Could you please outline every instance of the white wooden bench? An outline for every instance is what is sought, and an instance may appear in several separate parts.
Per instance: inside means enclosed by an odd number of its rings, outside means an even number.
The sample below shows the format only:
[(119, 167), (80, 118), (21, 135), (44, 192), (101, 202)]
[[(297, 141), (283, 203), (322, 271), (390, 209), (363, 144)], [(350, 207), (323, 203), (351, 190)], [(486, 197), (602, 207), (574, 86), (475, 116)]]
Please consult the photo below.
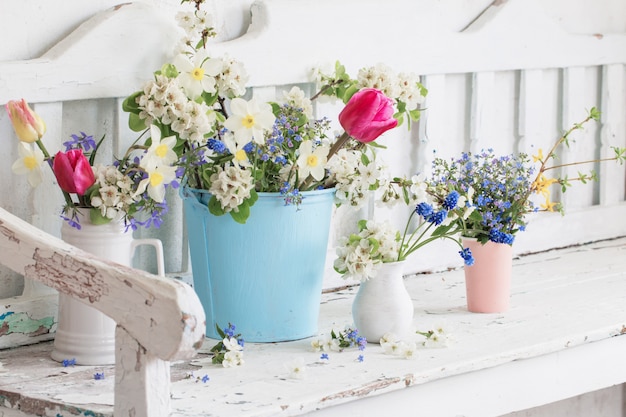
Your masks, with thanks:
[[(383, 158), (401, 174), (428, 170), (431, 155), (451, 156), (467, 150), (494, 147), (497, 152), (530, 151), (546, 146), (563, 130), (582, 117), (586, 109), (596, 105), (603, 113), (600, 123), (579, 133), (564, 160), (608, 153), (610, 146), (626, 146), (626, 34), (580, 35), (568, 34), (547, 18), (536, 1), (516, 0), (496, 2), (459, 33), (441, 24), (436, 3), (397, 0), (384, 9), (374, 0), (298, 2), (291, 0), (263, 0), (252, 5), (252, 25), (243, 37), (212, 46), (215, 55), (224, 52), (244, 62), (251, 76), (252, 95), (271, 100), (294, 83), (307, 87), (309, 68), (341, 60), (353, 75), (361, 67), (383, 62), (396, 70), (419, 73), (429, 92), (422, 121), (410, 131), (400, 128), (387, 135), (383, 142), (388, 148)], [(121, 101), (144, 83), (169, 55), (177, 38), (173, 17), (146, 3), (130, 3), (102, 12), (83, 24), (40, 58), (26, 61), (0, 62), (0, 103), (24, 96), (48, 124), (47, 143), (53, 148), (79, 129), (112, 137), (102, 156), (113, 155), (137, 137), (126, 128), (126, 116), (121, 110)], [(527, 232), (519, 236), (514, 249), (518, 255), (626, 235), (626, 172), (624, 166), (606, 164), (600, 167), (601, 182), (570, 190), (563, 197), (568, 215), (542, 213), (533, 218)], [(31, 192), (24, 179), (12, 177), (9, 168), (16, 154), (15, 148), (3, 155), (2, 193), (14, 197), (1, 199), (1, 206), (42, 230), (58, 237), (60, 221), (50, 206), (61, 205), (61, 197), (48, 177), (47, 186)], [(22, 293), (9, 294), (0, 313), (26, 312), (33, 321), (50, 318), (39, 332), (0, 334), (0, 348), (47, 340), (53, 337), (57, 295), (29, 280), (28, 274)], [(170, 216), (162, 230), (150, 234), (163, 240), (169, 275), (189, 278), (181, 207), (175, 196), (171, 199)], [(430, 246), (412, 260), (410, 272), (439, 271), (460, 266), (454, 251), (443, 244)], [(333, 307), (320, 319), (322, 333), (332, 324), (351, 320), (344, 304)], [(295, 354), (291, 345), (257, 349), (279, 357)], [(371, 207), (375, 215), (403, 222), (404, 213)], [(19, 288), (20, 277), (3, 271), (1, 288)], [(0, 137), (13, 137), (6, 115), (0, 112)], [(326, 287), (330, 289), (345, 285), (329, 268)], [(318, 105), (317, 113), (332, 116), (340, 110), (334, 105)], [(220, 370), (225, 390), (236, 391), (237, 384)], [(61, 242), (43, 236), (41, 244), (68, 250)], [(311, 43), (297, 35), (305, 27), (316, 32)], [(193, 299), (194, 295), (178, 283), (168, 283), (165, 288), (178, 289)], [(149, 269), (152, 260), (145, 253), (136, 266)], [(282, 403), (273, 396), (257, 400), (273, 407)], [(236, 375), (254, 375), (254, 366), (245, 366)], [(591, 281), (601, 282), (592, 268), (585, 270)], [(14, 352), (44, 349), (45, 344), (10, 351)], [(423, 291), (435, 290), (425, 286), (414, 293), (417, 304)], [(174, 398), (187, 403), (187, 396), (175, 390)], [(541, 317), (523, 316), (529, 326)], [(114, 308), (103, 301), (99, 307), (108, 312)], [(139, 329), (127, 330), (138, 341)], [(117, 387), (123, 399), (131, 392)], [(173, 353), (162, 361), (186, 356)], [(569, 263), (565, 261), (553, 267), (558, 271)], [(292, 402), (286, 414), (297, 414)], [(388, 23), (381, 36), (381, 19)], [(325, 404), (344, 402), (336, 397)], [(103, 274), (113, 271), (103, 263)], [(618, 326), (620, 320), (614, 320), (606, 326)], [(24, 395), (24, 404), (35, 396)], [(329, 294), (328, 300), (345, 296)], [(332, 247), (326, 260), (332, 262)], [(215, 396), (215, 404), (226, 397)], [(446, 275), (441, 279), (459, 279)], [(168, 413), (162, 406), (158, 413)]]
[[(111, 317), (117, 323), (115, 341), (115, 416), (169, 416), (170, 382), (169, 361), (192, 358), (204, 341), (205, 320), (204, 311), (192, 288), (181, 282), (156, 276), (131, 268), (100, 259), (47, 234), (0, 208), (0, 262), (30, 279), (40, 282), (91, 306)], [(42, 411), (18, 396), (10, 397), (5, 395), (2, 405), (35, 414)], [(93, 285), (76, 292), (79, 283), (85, 281), (85, 275)]]

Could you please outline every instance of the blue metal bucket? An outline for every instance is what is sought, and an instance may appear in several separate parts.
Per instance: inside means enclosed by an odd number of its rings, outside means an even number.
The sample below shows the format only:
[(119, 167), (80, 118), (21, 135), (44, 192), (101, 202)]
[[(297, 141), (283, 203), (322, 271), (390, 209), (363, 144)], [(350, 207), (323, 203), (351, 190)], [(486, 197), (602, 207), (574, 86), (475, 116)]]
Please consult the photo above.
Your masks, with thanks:
[(214, 216), (208, 211), (207, 204), (211, 196), (208, 192), (183, 187), (180, 192), (183, 199), (189, 240), (194, 287), (204, 307), (207, 319), (207, 337), (220, 339), (215, 329), (216, 324), (223, 328), (232, 323), (245, 340), (251, 342), (273, 342), (295, 340), (312, 336), (317, 333), (319, 309), (334, 194), (334, 189), (303, 192), (304, 197), (299, 207), (285, 206), (283, 197), (277, 193), (259, 193), (259, 198), (252, 208), (250, 216), (245, 224), (236, 223), (230, 215)]

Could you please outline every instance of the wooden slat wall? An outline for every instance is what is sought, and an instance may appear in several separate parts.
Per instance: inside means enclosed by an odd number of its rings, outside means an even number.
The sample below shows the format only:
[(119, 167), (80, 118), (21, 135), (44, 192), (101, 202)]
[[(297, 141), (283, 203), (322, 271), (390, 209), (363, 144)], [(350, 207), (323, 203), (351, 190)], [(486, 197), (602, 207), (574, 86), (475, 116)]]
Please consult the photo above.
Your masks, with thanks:
[[(390, 1), (382, 12), (376, 0), (320, 1), (264, 0), (252, 5), (252, 24), (247, 34), (238, 39), (213, 45), (214, 54), (227, 53), (244, 62), (251, 76), (252, 95), (271, 100), (292, 84), (307, 85), (310, 67), (341, 60), (353, 75), (363, 66), (384, 62), (396, 70), (421, 74), (429, 92), (422, 120), (409, 132), (404, 126), (386, 135), (382, 142), (390, 148), (382, 155), (397, 175), (428, 171), (432, 156), (456, 156), (462, 151), (493, 147), (497, 152), (534, 151), (548, 147), (561, 131), (584, 116), (585, 110), (597, 105), (602, 111), (601, 123), (577, 134), (575, 143), (562, 157), (566, 161), (581, 157), (607, 155), (610, 146), (626, 146), (626, 34), (596, 36), (567, 34), (548, 18), (533, 0), (512, 0), (496, 2), (462, 32), (449, 32), (434, 25), (418, 26), (414, 15), (422, 20), (439, 19), (428, 2), (401, 0)], [(150, 5), (137, 3), (105, 11), (79, 28), (42, 57), (26, 61), (0, 62), (0, 103), (25, 96), (48, 123), (47, 147), (56, 150), (70, 134), (82, 130), (99, 138), (103, 133), (113, 139), (105, 154), (113, 155), (137, 137), (126, 128), (127, 115), (120, 111), (123, 98), (141, 86), (170, 53), (177, 37), (173, 19)], [(519, 237), (515, 249), (517, 253), (541, 250), (588, 241), (626, 235), (625, 205), (626, 167), (612, 164), (599, 166), (602, 182), (568, 191), (562, 198), (567, 205), (568, 216), (544, 214), (534, 217), (529, 230)], [(45, 186), (31, 191), (24, 178), (14, 177), (9, 168), (17, 156), (15, 140), (2, 156), (0, 205), (52, 234), (59, 234), (60, 221), (52, 209), (63, 202), (48, 172)], [(142, 233), (163, 239), (167, 271), (174, 274), (188, 270), (181, 204), (172, 192), (169, 219), (161, 230)], [(461, 265), (455, 249), (446, 244), (428, 246), (412, 260), (411, 272)], [(0, 295), (20, 294), (20, 278), (0, 270)], [(373, 207), (360, 212), (400, 222), (409, 212)], [(384, 33), (371, 29), (381, 17), (372, 10), (394, 19)], [(0, 136), (14, 138), (6, 114), (0, 111)], [(303, 42), (300, 37), (288, 35), (304, 29), (316, 30), (316, 42)], [(340, 108), (320, 103), (318, 111), (333, 118)], [(151, 265), (150, 253), (142, 253), (137, 266)], [(329, 271), (328, 287), (341, 282)], [(85, 55), (96, 57), (89, 63), (82, 62)], [(332, 264), (333, 250), (329, 248), (328, 265)], [(136, 40), (141, 38), (142, 48), (137, 48)], [(326, 22), (323, 31), (318, 24)]]

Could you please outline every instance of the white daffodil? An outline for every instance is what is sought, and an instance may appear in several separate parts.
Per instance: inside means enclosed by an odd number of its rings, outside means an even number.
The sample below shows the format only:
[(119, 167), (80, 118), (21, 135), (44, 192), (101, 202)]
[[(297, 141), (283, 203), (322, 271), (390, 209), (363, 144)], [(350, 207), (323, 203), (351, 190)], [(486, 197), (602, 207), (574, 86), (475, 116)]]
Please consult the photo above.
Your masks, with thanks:
[(155, 125), (151, 125), (150, 129), (151, 131), (151, 140), (153, 141), (140, 162), (140, 166), (145, 169), (150, 166), (172, 165), (178, 158), (173, 149), (176, 144), (176, 136), (170, 136), (165, 138), (161, 138), (161, 130)]
[(230, 103), (231, 115), (224, 123), (225, 127), (234, 133), (235, 140), (238, 145), (244, 145), (251, 141), (260, 145), (264, 144), (264, 133), (272, 129), (275, 119), (271, 106), (267, 103), (259, 103), (253, 99), (249, 101), (239, 98), (234, 98)]
[(329, 150), (328, 146), (322, 145), (316, 147), (315, 150), (312, 149), (313, 145), (312, 141), (307, 140), (302, 142), (299, 148), (300, 154), (297, 161), (301, 179), (306, 179), (310, 174), (316, 181), (321, 181), (324, 176), (327, 157)]
[(15, 174), (22, 175), (28, 175), (27, 180), (32, 187), (36, 187), (43, 181), (43, 174), (41, 169), (41, 165), (44, 160), (44, 156), (42, 152), (38, 147), (34, 146), (30, 143), (20, 142), (18, 146), (19, 159), (12, 164), (12, 170)]
[(205, 52), (201, 51), (190, 58), (184, 54), (180, 54), (175, 57), (173, 63), (179, 73), (178, 77), (180, 84), (185, 90), (192, 100), (199, 98), (204, 91), (211, 94), (216, 93), (216, 82), (215, 78), (219, 73), (221, 69), (221, 62), (216, 59), (212, 59), (207, 56)]
[(139, 184), (134, 196), (140, 195), (147, 190), (149, 196), (158, 203), (163, 203), (165, 196), (165, 186), (171, 182), (176, 178), (176, 167), (172, 166), (154, 166), (146, 168), (145, 167), (148, 177), (142, 180)]
[(233, 164), (241, 168), (251, 167), (252, 165), (249, 160), (248, 156), (244, 149), (245, 144), (238, 144), (235, 139), (232, 133), (229, 132), (223, 136), (223, 141), (229, 151), (233, 156)]

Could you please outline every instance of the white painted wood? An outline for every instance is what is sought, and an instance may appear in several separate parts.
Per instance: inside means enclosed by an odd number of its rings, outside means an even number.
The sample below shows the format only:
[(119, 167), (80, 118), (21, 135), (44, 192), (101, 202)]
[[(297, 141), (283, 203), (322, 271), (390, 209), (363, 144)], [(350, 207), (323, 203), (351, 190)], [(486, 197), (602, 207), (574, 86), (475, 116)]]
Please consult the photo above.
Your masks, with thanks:
[(125, 97), (141, 87), (173, 52), (173, 48), (180, 36), (172, 16), (143, 2), (135, 2), (118, 5), (96, 15), (81, 25), (67, 37), (58, 43), (39, 58), (22, 61), (7, 61), (0, 63), (0, 104), (19, 97), (27, 97), (29, 102), (49, 102), (107, 97)]
[[(442, 348), (419, 348), (417, 359), (409, 360), (386, 355), (377, 344), (369, 344), (364, 352), (349, 348), (342, 352), (328, 352), (329, 360), (323, 360), (310, 347), (311, 338), (287, 343), (247, 344), (244, 351), (245, 364), (237, 369), (211, 365), (211, 358), (201, 353), (194, 361), (174, 363), (172, 367), (171, 416), (184, 417), (211, 415), (282, 416), (310, 415), (329, 416), (355, 415), (366, 416), (397, 415), (420, 411), (418, 415), (483, 417), (496, 416), (552, 402), (626, 382), (626, 365), (622, 359), (626, 343), (626, 238), (608, 241), (522, 257), (514, 260), (511, 309), (502, 314), (474, 314), (466, 311), (463, 272), (459, 270), (406, 277), (405, 282), (416, 308), (412, 330), (426, 330), (442, 322), (452, 337), (450, 346)], [(0, 373), (0, 394), (20, 393), (23, 397), (13, 403), (13, 407), (35, 399), (31, 404), (65, 404), (110, 415), (112, 408), (105, 390), (114, 390), (108, 376), (115, 372), (112, 367), (87, 367), (63, 368), (67, 376), (46, 355), (49, 343), (22, 348), (29, 358), (24, 360), (15, 350), (2, 358), (4, 373)], [(319, 338), (352, 323), (350, 311), (356, 288), (324, 294), (321, 309)], [(306, 378), (291, 379), (286, 365), (299, 357), (306, 366)], [(96, 392), (91, 381), (94, 371), (104, 371), (107, 378)], [(362, 363), (356, 359), (361, 352), (365, 356)], [(199, 381), (204, 375), (210, 377), (207, 383)], [(416, 335), (405, 340), (422, 340)], [(215, 342), (207, 341), (206, 350)]]
[[(420, 2), (397, 0), (385, 9), (380, 9), (375, 0), (355, 3), (348, 2), (314, 1), (266, 0), (252, 5), (252, 23), (247, 33), (238, 39), (215, 46), (215, 52), (226, 52), (243, 60), (247, 67), (258, 69), (251, 76), (251, 85), (275, 85), (295, 83), (307, 79), (308, 70), (312, 65), (341, 59), (350, 70), (371, 64), (372, 50), (376, 50), (376, 59), (396, 68), (408, 68), (420, 74), (456, 73), (511, 70), (523, 68), (547, 68), (623, 62), (626, 57), (624, 35), (608, 34), (601, 37), (567, 34), (548, 18), (535, 1), (513, 0), (495, 3), (463, 32), (430, 32), (429, 41), (414, 44), (410, 54), (406, 52), (404, 44), (392, 39), (402, 39), (413, 33), (412, 39), (423, 30), (435, 29), (431, 25), (417, 26), (413, 24), (413, 16), (421, 16), (425, 21), (433, 11)], [(315, 26), (321, 22), (342, 32), (341, 38), (331, 29), (316, 32), (316, 41), (302, 49), (300, 36), (285, 37), (284, 33), (296, 33), (304, 26)], [(276, 44), (280, 42), (280, 48), (250, 50), (246, 44)], [(381, 20), (395, 23), (385, 27), (385, 36), (381, 39), (380, 32), (371, 28), (380, 26)], [(347, 29), (345, 15), (350, 15), (353, 25)], [(326, 11), (330, 9), (334, 10), (330, 16)]]
[[(0, 263), (30, 279), (39, 281), (105, 313), (117, 323), (116, 344), (116, 393), (117, 397), (116, 416), (166, 416), (169, 411), (166, 394), (169, 390), (169, 361), (193, 357), (200, 346), (204, 337), (205, 319), (204, 312), (198, 298), (190, 287), (181, 282), (156, 276), (102, 259), (72, 246), (40, 230), (0, 208)], [(29, 310), (28, 314), (35, 314), (35, 311)]]
[[(591, 99), (587, 81), (588, 69), (583, 66), (563, 69), (563, 97), (561, 131), (565, 132), (571, 128), (573, 124), (582, 121), (591, 107), (599, 107), (594, 103), (596, 99)], [(566, 164), (595, 159), (597, 125), (593, 123), (588, 123), (581, 129), (574, 131), (569, 138), (569, 146), (562, 145), (557, 151), (553, 164)], [(594, 198), (594, 190), (596, 184), (592, 182), (585, 185), (572, 181), (573, 186), (560, 196), (564, 206), (569, 209), (590, 206), (598, 199)], [(562, 177), (573, 178), (578, 178), (580, 173), (589, 175), (592, 170), (598, 172), (599, 165), (594, 164), (565, 167), (557, 171)], [(554, 201), (558, 201), (555, 197)]]
[[(611, 147), (626, 147), (626, 123), (624, 115), (626, 114), (626, 66), (621, 64), (603, 66), (601, 93), (602, 101), (601, 106), (600, 151), (601, 155), (612, 155)], [(626, 200), (626, 176), (624, 176), (625, 167), (613, 164), (603, 164), (598, 171), (602, 180), (599, 184), (599, 204), (604, 205), (613, 204)], [(612, 180), (607, 181), (608, 177)]]
[(546, 134), (540, 129), (545, 125), (544, 120), (546, 119), (541, 105), (544, 99), (544, 90), (543, 85), (544, 71), (535, 69), (521, 70), (520, 87), (520, 92), (518, 129), (519, 139), (517, 150), (531, 155), (536, 154), (541, 138)]
[(115, 371), (115, 397), (114, 416), (123, 416), (169, 417), (170, 412), (170, 363), (160, 359), (148, 351), (122, 328), (118, 326), (116, 330), (116, 354), (121, 358), (116, 362)]
[(478, 153), (491, 146), (494, 142), (493, 131), (495, 127), (495, 74), (492, 72), (480, 72), (473, 75), (472, 82), (470, 118), (469, 150), (474, 153)]

